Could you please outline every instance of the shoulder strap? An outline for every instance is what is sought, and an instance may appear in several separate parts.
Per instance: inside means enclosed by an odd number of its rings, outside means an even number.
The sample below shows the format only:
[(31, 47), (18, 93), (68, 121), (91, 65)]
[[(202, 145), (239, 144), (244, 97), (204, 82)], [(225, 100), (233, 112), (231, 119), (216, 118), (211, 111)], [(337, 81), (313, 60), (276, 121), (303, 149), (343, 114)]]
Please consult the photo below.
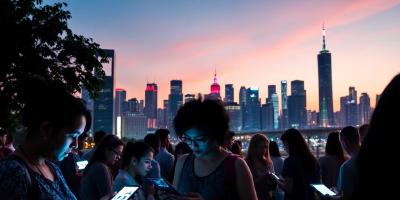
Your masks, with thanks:
[[(236, 189), (236, 181), (235, 162), (236, 160), (239, 156), (233, 154), (229, 154), (225, 159), (223, 163), (224, 167), (224, 190), (225, 194), (224, 194), (226, 198), (224, 199), (237, 199), (238, 197)], [(232, 190), (233, 188), (233, 192)]]

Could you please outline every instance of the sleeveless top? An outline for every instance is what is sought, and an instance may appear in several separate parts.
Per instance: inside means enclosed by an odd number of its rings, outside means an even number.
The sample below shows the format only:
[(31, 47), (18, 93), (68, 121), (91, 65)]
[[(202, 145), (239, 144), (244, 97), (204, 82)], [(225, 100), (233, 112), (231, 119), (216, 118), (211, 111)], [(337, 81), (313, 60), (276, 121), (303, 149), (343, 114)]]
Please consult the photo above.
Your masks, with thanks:
[(235, 172), (234, 168), (234, 164), (237, 156), (230, 154), (226, 157), (216, 169), (208, 175), (203, 177), (197, 176), (194, 171), (194, 160), (195, 158), (193, 154), (190, 154), (186, 159), (182, 168), (178, 186), (177, 190), (181, 193), (195, 192), (200, 194), (204, 199), (209, 200), (231, 200), (238, 199), (236, 188)]

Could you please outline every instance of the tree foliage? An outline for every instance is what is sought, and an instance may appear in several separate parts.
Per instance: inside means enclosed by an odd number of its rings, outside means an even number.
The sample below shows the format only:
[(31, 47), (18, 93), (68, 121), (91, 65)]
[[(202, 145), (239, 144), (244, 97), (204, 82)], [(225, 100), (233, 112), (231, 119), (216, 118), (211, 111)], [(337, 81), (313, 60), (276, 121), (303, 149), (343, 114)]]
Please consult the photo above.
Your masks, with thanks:
[(91, 38), (87, 38), (81, 35), (74, 34), (68, 26), (68, 21), (71, 17), (70, 11), (65, 10), (67, 3), (56, 3), (52, 5), (43, 5), (42, 0), (0, 0), (0, 25), (1, 29), (0, 33), (2, 54), (0, 52), (0, 126), (11, 131), (17, 124), (23, 104), (19, 94), (23, 88), (22, 80), (32, 76), (39, 76), (48, 81), (60, 81), (69, 92), (73, 93), (80, 92), (82, 85), (89, 91), (92, 97), (96, 97), (101, 89), (105, 73), (102, 68), (102, 63), (108, 62), (104, 53), (100, 48), (99, 44), (95, 43)]

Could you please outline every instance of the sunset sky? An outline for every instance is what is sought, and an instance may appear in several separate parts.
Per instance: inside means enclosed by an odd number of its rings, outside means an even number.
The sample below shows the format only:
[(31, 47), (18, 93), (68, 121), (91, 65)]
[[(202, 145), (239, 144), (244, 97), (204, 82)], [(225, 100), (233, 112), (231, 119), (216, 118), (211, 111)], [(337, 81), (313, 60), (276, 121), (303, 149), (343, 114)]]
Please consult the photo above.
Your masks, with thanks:
[(307, 109), (318, 110), (318, 78), (317, 55), (322, 46), (322, 36), (321, 29), (324, 22), (327, 29), (327, 48), (332, 54), (334, 110), (339, 110), (339, 97), (347, 95), (349, 86), (355, 86), (359, 96), (363, 92), (367, 92), (371, 98), (371, 105), (375, 105), (376, 94), (381, 93), (386, 84), (400, 71), (400, 1), (391, 0), (329, 1), (312, 0), (302, 1), (278, 1), (212, 0), (120, 0), (116, 1), (106, 0), (70, 0), (67, 9), (73, 14), (68, 26), (76, 33), (92, 38), (104, 48), (116, 50), (116, 87), (126, 89), (128, 98), (136, 97), (143, 100), (146, 82), (155, 82), (159, 85), (158, 106), (162, 107), (162, 100), (167, 99), (170, 90), (169, 81), (173, 79), (183, 80), (183, 93), (209, 93), (215, 68), (217, 72), (222, 94), (224, 97), (224, 85), (231, 82), (235, 87), (235, 101), (238, 101), (238, 93), (241, 86), (256, 86), (260, 88), (260, 96), (264, 104), (267, 93), (267, 85), (275, 84), (280, 92), (280, 80), (287, 80), (290, 92), (290, 80), (304, 80), (307, 93)]

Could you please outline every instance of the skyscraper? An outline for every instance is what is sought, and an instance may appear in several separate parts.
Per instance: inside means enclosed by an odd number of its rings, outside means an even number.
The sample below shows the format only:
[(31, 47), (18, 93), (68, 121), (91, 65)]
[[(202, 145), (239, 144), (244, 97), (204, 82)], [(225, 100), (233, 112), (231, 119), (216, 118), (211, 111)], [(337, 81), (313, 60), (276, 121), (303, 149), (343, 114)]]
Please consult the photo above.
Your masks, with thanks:
[(173, 122), (173, 120), (179, 108), (183, 103), (182, 85), (182, 81), (180, 80), (171, 80), (170, 83), (170, 93), (168, 99), (168, 119), (165, 120), (168, 120), (168, 128), (172, 127), (171, 128), (170, 132), (171, 130), (173, 132), (172, 126)]
[(332, 82), (332, 74), (331, 57), (331, 53), (326, 49), (325, 28), (323, 26), (323, 42), (322, 49), (318, 55), (318, 69), (319, 91), (319, 107), (320, 117), (319, 121), (321, 126), (330, 126), (334, 125), (333, 105)]
[(244, 126), (245, 130), (260, 130), (260, 108), (259, 93), (259, 89), (256, 87), (252, 87), (247, 89), (246, 94), (246, 99), (245, 122)]
[(213, 82), (210, 87), (210, 94), (206, 95), (205, 94), (205, 99), (208, 99), (221, 100), (220, 91), (220, 85), (218, 84), (217, 75), (215, 71)]
[(146, 87), (145, 94), (145, 105), (144, 112), (147, 117), (147, 125), (149, 129), (155, 129), (158, 127), (157, 122), (157, 107), (158, 109), (157, 102), (157, 98), (158, 88), (157, 84), (153, 83), (148, 83)]
[(278, 97), (276, 93), (273, 93), (271, 97), (271, 101), (273, 106), (273, 129), (276, 130), (279, 128), (279, 104)]
[(123, 89), (116, 89), (115, 108), (115, 122), (114, 122), (116, 126), (116, 135), (120, 137), (121, 137), (122, 127), (122, 123), (121, 125), (122, 120), (122, 116), (124, 112), (124, 104), (126, 100), (126, 91)]
[(288, 113), (287, 96), (287, 82), (286, 80), (282, 80), (281, 83), (281, 94), (282, 110), (281, 123), (281, 127), (283, 130), (287, 128), (288, 126)]
[(268, 99), (271, 100), (273, 94), (276, 94), (276, 85), (268, 85)]
[(138, 140), (139, 139), (143, 139), (147, 133), (147, 128), (148, 130), (147, 123), (147, 117), (142, 113), (137, 113), (127, 112), (123, 114), (122, 121), (122, 137), (124, 137), (130, 139), (134, 139)]
[(349, 125), (354, 126), (358, 125), (358, 115), (357, 96), (357, 92), (355, 89), (355, 87), (349, 87), (349, 94), (347, 99), (346, 110), (346, 125), (349, 126)]
[(100, 131), (101, 130), (107, 132), (105, 133), (114, 134), (115, 132), (115, 122), (114, 118), (115, 114), (114, 103), (114, 89), (115, 81), (114, 77), (115, 73), (115, 54), (114, 50), (110, 49), (103, 49), (109, 62), (107, 63), (103, 63), (103, 69), (105, 72), (105, 76), (103, 82), (103, 87), (100, 91), (98, 97), (94, 100), (89, 96), (87, 91), (84, 87), (82, 90), (82, 97), (85, 101), (89, 103), (88, 107), (92, 110), (93, 121), (92, 126), (92, 132)]
[(246, 117), (246, 97), (247, 89), (243, 86), (241, 86), (239, 93), (239, 103), (242, 115), (242, 130), (246, 129), (245, 128), (244, 126)]
[(233, 84), (225, 84), (225, 95), (224, 102), (228, 104), (233, 103), (234, 101), (234, 91)]
[(192, 101), (196, 99), (194, 94), (186, 94), (185, 97), (185, 103), (190, 102), (188, 101)]
[(136, 98), (132, 98), (128, 100), (128, 112), (139, 112), (139, 103), (137, 99)]
[(370, 98), (368, 94), (366, 93), (362, 93), (360, 97), (359, 114), (360, 112), (360, 125), (363, 124), (369, 123), (370, 117)]
[(227, 111), (229, 115), (230, 119), (230, 130), (235, 131), (241, 131), (242, 129), (242, 116), (240, 108), (240, 105), (237, 103), (231, 102), (233, 103), (225, 103), (225, 108)]
[(268, 100), (268, 97), (266, 100), (266, 103), (261, 106), (261, 130), (267, 131), (272, 130), (273, 130), (274, 120), (274, 108), (272, 102)]
[(340, 119), (338, 121), (341, 123), (339, 124), (342, 128), (343, 127), (347, 126), (347, 108), (348, 96), (343, 96), (345, 97), (340, 97)]
[(288, 98), (288, 110), (289, 126), (293, 128), (301, 128), (306, 126), (307, 124), (307, 120), (306, 99), (306, 90), (304, 90), (304, 81), (296, 80), (295, 80), (291, 82), (291, 94)]

